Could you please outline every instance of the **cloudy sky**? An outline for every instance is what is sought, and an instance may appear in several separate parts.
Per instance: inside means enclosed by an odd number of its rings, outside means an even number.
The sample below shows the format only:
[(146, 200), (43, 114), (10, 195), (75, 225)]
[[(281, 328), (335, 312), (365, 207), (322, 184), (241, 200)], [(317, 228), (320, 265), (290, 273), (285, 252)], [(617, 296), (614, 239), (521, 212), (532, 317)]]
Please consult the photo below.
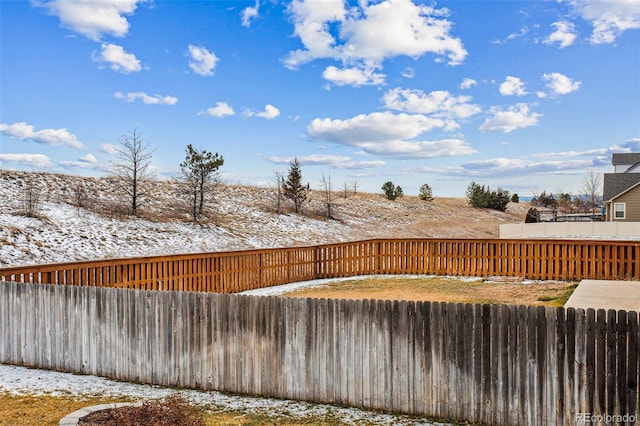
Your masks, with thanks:
[(0, 168), (34, 170), (93, 176), (107, 174), (119, 138), (136, 128), (155, 150), (152, 164), (158, 178), (175, 176), (188, 144), (224, 155), (223, 180), (233, 184), (271, 185), (276, 171), (286, 171), (294, 156), (301, 160), (304, 180), (317, 190), (323, 173), (337, 190), (356, 181), (360, 191), (378, 192), (388, 179), (402, 186), (406, 194), (417, 194), (420, 184), (429, 183), (436, 196), (463, 196), (470, 181), (528, 196), (543, 191), (579, 193), (588, 171), (609, 172), (611, 152), (640, 152), (640, 0), (493, 1), (341, 0), (162, 1), (158, 0), (37, 0), (0, 2)]

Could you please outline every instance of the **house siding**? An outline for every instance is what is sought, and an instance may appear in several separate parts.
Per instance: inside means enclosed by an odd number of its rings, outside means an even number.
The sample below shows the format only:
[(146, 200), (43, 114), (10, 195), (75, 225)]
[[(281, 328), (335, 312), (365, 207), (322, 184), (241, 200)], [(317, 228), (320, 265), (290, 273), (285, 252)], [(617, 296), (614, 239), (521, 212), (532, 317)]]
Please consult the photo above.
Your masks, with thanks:
[[(625, 193), (618, 197), (611, 200), (611, 203), (607, 203), (607, 220), (612, 221), (635, 222), (640, 222), (640, 186), (638, 186)], [(615, 203), (625, 203), (625, 219), (616, 219), (613, 215), (613, 207)]]

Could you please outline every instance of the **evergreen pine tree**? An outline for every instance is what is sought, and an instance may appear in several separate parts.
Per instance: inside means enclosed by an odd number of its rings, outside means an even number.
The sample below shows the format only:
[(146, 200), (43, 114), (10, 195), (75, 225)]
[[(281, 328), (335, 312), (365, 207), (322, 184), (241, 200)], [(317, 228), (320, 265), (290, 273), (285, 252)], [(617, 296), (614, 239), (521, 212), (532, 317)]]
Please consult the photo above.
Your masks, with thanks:
[(186, 183), (191, 205), (193, 221), (198, 222), (198, 216), (203, 214), (204, 208), (205, 194), (209, 183), (216, 180), (217, 171), (224, 163), (224, 158), (217, 153), (214, 154), (203, 149), (194, 149), (190, 143), (186, 149), (186, 156), (185, 161), (180, 164), (183, 181)]
[(432, 201), (433, 197), (432, 190), (429, 184), (425, 183), (425, 184), (421, 185), (419, 192), (419, 198), (424, 201)]
[(471, 205), (475, 207), (486, 208), (489, 202), (487, 195), (487, 191), (484, 186), (481, 186), (475, 182), (471, 182), (467, 188), (466, 197), (468, 201)]
[(297, 158), (294, 158), (294, 161), (290, 162), (290, 168), (288, 174), (287, 179), (282, 178), (282, 188), (284, 192), (284, 197), (290, 199), (294, 205), (295, 213), (299, 213), (302, 205), (307, 199), (310, 189), (309, 182), (305, 185), (302, 184), (302, 174), (300, 164)]

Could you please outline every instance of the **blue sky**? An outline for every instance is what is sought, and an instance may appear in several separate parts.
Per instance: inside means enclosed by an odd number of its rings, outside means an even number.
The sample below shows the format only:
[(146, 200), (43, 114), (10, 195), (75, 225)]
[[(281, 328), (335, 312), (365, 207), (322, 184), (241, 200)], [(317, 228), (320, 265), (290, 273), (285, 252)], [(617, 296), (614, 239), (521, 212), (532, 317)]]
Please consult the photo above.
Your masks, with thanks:
[(222, 177), (227, 183), (269, 186), (276, 171), (284, 172), (295, 155), (302, 163), (303, 179), (319, 190), (322, 175), (329, 176), (335, 190), (357, 182), (359, 191), (377, 192), (388, 179), (403, 187), (405, 194), (416, 194), (423, 183), (431, 185), (434, 195), (462, 197), (470, 181), (528, 196), (543, 191), (579, 193), (589, 170), (609, 173), (611, 152), (640, 152), (640, 0), (504, 1), (453, 1), (387, 0), (383, 1), (297, 0), (208, 1), (64, 0), (4, 1), (0, 2), (0, 166), (5, 169), (36, 170), (91, 176), (106, 175), (120, 137), (136, 128), (155, 150), (152, 165), (158, 178), (176, 176), (188, 143), (225, 156)]

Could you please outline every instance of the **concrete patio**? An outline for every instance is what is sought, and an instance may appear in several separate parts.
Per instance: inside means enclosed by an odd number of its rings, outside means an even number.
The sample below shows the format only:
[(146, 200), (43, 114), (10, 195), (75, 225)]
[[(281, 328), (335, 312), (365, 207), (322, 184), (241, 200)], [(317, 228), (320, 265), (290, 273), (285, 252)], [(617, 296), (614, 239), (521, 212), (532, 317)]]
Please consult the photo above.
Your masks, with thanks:
[(632, 311), (640, 311), (640, 281), (586, 280), (582, 280), (577, 287), (564, 306), (569, 307), (586, 309), (588, 308), (609, 310), (608, 309)]

